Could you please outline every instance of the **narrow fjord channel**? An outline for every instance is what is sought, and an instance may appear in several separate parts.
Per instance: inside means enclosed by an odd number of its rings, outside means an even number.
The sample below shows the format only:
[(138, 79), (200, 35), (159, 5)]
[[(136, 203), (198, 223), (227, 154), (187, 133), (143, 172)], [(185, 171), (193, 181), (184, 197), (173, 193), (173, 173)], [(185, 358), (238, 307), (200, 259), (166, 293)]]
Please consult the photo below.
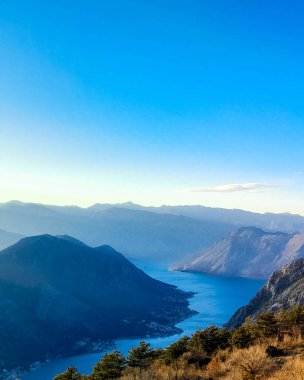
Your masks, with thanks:
[[(185, 335), (190, 335), (196, 330), (200, 328), (204, 328), (213, 323), (219, 326), (226, 322), (239, 306), (247, 303), (252, 297), (262, 286), (265, 281), (242, 278), (224, 277), (204, 274), (180, 272), (173, 272), (168, 270), (169, 263), (150, 262), (142, 261), (136, 261), (135, 264), (151, 276), (161, 281), (175, 285), (183, 290), (196, 292), (195, 296), (190, 299), (190, 308), (198, 313), (176, 325), (184, 331), (180, 334), (177, 334), (165, 337), (149, 338), (144, 337), (137, 339), (126, 339), (115, 341), (115, 348), (121, 350), (125, 355), (131, 347), (135, 346), (142, 340), (149, 342), (154, 347), (165, 347)], [(21, 380), (50, 380), (57, 374), (63, 371), (68, 367), (72, 365), (76, 366), (80, 372), (87, 374), (91, 372), (92, 368), (101, 358), (103, 353), (94, 353), (64, 358), (43, 365), (30, 372), (21, 376)]]

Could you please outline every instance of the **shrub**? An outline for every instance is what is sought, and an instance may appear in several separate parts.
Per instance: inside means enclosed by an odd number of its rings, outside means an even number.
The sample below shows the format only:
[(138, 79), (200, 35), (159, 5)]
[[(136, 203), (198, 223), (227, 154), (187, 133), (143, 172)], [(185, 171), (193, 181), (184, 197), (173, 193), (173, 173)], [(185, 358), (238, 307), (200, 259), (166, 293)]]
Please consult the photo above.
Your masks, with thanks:
[(273, 363), (271, 359), (267, 356), (264, 349), (260, 346), (253, 346), (246, 349), (239, 350), (235, 350), (231, 355), (227, 362), (231, 369), (239, 371), (243, 378), (247, 380), (255, 379), (259, 376), (265, 375), (269, 373), (273, 368)]

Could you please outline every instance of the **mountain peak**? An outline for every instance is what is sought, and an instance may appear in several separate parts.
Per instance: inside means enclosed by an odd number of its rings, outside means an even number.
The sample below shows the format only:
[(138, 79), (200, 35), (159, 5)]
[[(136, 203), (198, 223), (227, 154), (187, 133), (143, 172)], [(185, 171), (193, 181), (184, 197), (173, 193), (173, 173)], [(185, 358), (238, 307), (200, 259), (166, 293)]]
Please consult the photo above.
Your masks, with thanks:
[(79, 240), (69, 235), (65, 234), (63, 235), (57, 235), (54, 237), (61, 239), (62, 239), (71, 243), (83, 246), (87, 246), (86, 244)]
[(240, 227), (227, 236), (203, 251), (192, 262), (177, 266), (172, 269), (177, 270), (212, 273), (232, 276), (236, 276), (258, 278), (266, 278), (274, 271), (289, 263), (294, 259), (304, 256), (304, 234), (291, 234), (279, 232), (267, 232), (255, 227)]

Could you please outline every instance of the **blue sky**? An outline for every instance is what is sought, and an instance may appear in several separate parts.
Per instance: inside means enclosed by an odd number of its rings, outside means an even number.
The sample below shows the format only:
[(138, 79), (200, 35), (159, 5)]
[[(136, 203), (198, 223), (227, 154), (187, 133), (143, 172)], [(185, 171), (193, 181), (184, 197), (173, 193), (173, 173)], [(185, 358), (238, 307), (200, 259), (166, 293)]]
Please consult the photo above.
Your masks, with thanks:
[(47, 2), (11, 0), (0, 2), (0, 202), (12, 199), (45, 203), (89, 205), (98, 202), (123, 202), (129, 200), (147, 205), (170, 204), (196, 204), (261, 211), (290, 212), (304, 213), (304, 165), (303, 154), (304, 132), (304, 44), (303, 3), (282, 1), (153, 0), (143, 1), (116, 0), (58, 1)]

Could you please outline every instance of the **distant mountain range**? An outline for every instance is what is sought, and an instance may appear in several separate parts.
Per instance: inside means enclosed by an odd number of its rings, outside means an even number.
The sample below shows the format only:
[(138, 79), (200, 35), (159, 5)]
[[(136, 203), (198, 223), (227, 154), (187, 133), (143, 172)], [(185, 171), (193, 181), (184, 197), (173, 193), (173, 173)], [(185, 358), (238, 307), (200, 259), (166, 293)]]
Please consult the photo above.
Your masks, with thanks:
[[(169, 206), (165, 205), (157, 207), (145, 207), (128, 202), (115, 206), (120, 207), (140, 210), (144, 210), (157, 213), (167, 213), (173, 215), (181, 215), (196, 219), (232, 224), (235, 226), (252, 226), (271, 231), (280, 231), (292, 233), (297, 232), (304, 232), (304, 217), (300, 215), (287, 213), (281, 213), (277, 214), (273, 213), (257, 213), (236, 209), (229, 209), (208, 207), (200, 205), (191, 205)], [(109, 207), (109, 205), (102, 205), (99, 204), (92, 206), (92, 209), (102, 207)]]
[(254, 318), (259, 312), (266, 311), (274, 311), (290, 309), (294, 305), (304, 305), (304, 259), (301, 258), (296, 260), (279, 270), (273, 273), (265, 285), (247, 305), (239, 308), (226, 325), (229, 328), (238, 327), (245, 321), (246, 317), (250, 317)]
[[(54, 235), (70, 234), (91, 246), (108, 244), (123, 252), (130, 258), (152, 259), (176, 262), (190, 258), (219, 240), (239, 226), (253, 226), (270, 231), (280, 231), (288, 233), (304, 232), (304, 216), (288, 214), (261, 214), (235, 209), (226, 209), (206, 207), (200, 205), (190, 206), (173, 206), (145, 207), (129, 202), (118, 204), (96, 204), (87, 208), (83, 208), (75, 206), (61, 206), (24, 203), (17, 201), (13, 201), (0, 204), (0, 228), (21, 235), (29, 236), (48, 233)], [(0, 233), (0, 246), (8, 246), (5, 240), (1, 241)], [(20, 236), (16, 236), (16, 242)]]
[(258, 228), (252, 227), (241, 227), (227, 236), (203, 251), (191, 262), (180, 265), (172, 266), (173, 270), (220, 274), (230, 276), (236, 276), (256, 278), (267, 278), (270, 274), (299, 257), (304, 257), (304, 234), (296, 233), (290, 234), (279, 232), (266, 232)]
[(78, 207), (68, 206), (64, 207), (16, 202), (0, 203), (0, 228), (27, 236), (42, 234), (62, 235), (67, 234), (72, 236), (91, 246), (98, 246), (104, 244), (108, 244), (121, 251), (130, 258), (152, 259), (172, 262), (193, 254), (227, 234), (233, 228), (230, 224), (195, 219), (179, 215), (161, 214), (147, 211), (97, 205), (84, 209)]
[(56, 237), (49, 235), (41, 235), (22, 239), (14, 245), (0, 252), (0, 369), (10, 369), (54, 356), (83, 352), (89, 349), (94, 342), (104, 342), (115, 338), (166, 334), (179, 331), (174, 325), (192, 313), (188, 307), (188, 298), (193, 294), (183, 292), (172, 286), (153, 279), (140, 270), (119, 253), (109, 246), (91, 248), (69, 236)]
[(23, 235), (15, 233), (10, 232), (0, 229), (0, 250), (5, 248), (15, 243), (19, 240), (24, 237)]

